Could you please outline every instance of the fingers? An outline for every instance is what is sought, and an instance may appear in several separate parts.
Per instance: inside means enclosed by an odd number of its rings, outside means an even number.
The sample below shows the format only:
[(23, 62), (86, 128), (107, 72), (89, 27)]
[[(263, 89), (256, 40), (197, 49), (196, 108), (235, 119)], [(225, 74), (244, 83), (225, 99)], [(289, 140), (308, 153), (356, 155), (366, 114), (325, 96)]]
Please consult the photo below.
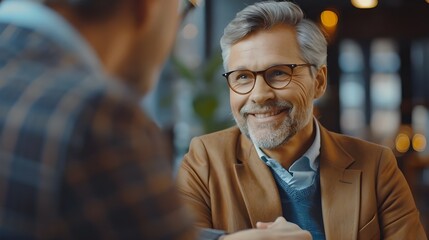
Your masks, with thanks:
[(291, 240), (311, 240), (312, 238), (311, 234), (307, 231), (302, 229), (297, 225), (291, 222), (287, 222), (285, 218), (279, 217), (273, 222), (258, 222), (256, 225), (257, 229), (249, 229), (226, 235), (221, 239), (226, 240), (240, 240), (244, 239), (249, 240), (282, 240), (286, 239)]
[[(268, 238), (268, 236), (265, 236), (261, 239), (285, 239), (285, 238), (293, 240), (293, 239), (306, 240), (311, 240), (312, 238), (311, 234), (307, 231), (302, 229), (296, 224), (289, 222), (283, 217), (279, 217), (273, 222), (257, 222), (256, 225), (257, 229), (262, 230), (269, 230), (267, 235), (274, 238)], [(256, 237), (256, 235), (253, 236)]]
[[(256, 227), (259, 229), (266, 229), (268, 228), (280, 226), (280, 227), (283, 226), (287, 225), (288, 223), (284, 217), (279, 217), (273, 222), (258, 222), (256, 223)], [(293, 224), (292, 222), (291, 224)]]

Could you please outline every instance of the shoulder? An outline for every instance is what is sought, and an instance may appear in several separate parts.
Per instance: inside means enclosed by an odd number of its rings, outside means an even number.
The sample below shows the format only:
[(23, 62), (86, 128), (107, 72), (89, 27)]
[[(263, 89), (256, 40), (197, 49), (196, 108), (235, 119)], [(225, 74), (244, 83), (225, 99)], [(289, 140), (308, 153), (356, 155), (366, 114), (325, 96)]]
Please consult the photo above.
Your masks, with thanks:
[(343, 134), (330, 131), (325, 128), (322, 125), (320, 129), (321, 133), (321, 145), (327, 145), (331, 147), (338, 148), (342, 149), (352, 155), (364, 155), (367, 153), (371, 153), (383, 151), (390, 150), (388, 147), (366, 140), (351, 136)]
[(322, 138), (321, 142), (322, 156), (325, 156), (326, 160), (342, 167), (346, 162), (353, 163), (350, 167), (361, 169), (376, 169), (380, 167), (380, 165), (386, 164), (391, 165), (396, 165), (396, 159), (392, 150), (388, 147), (368, 141), (353, 137), (328, 131), (325, 128), (322, 132)]
[(194, 167), (198, 166), (203, 167), (207, 167), (213, 164), (217, 166), (220, 165), (224, 166), (223, 162), (235, 161), (237, 152), (237, 147), (239, 143), (240, 139), (241, 133), (238, 127), (234, 126), (223, 130), (200, 136), (194, 137), (191, 141), (188, 153), (184, 155), (184, 160), (182, 166), (189, 165)]
[[(0, 61), (0, 107), (4, 113), (0, 120), (5, 128), (11, 129), (23, 129), (30, 134), (34, 130), (40, 135), (50, 135), (49, 139), (42, 137), (47, 141), (56, 142), (58, 141), (67, 145), (72, 135), (76, 135), (76, 129), (79, 134), (95, 126), (100, 130), (108, 125), (111, 127), (132, 126), (126, 123), (131, 121), (150, 124), (144, 115), (139, 105), (139, 97), (121, 82), (100, 71), (95, 71), (57, 47), (55, 51), (44, 53), (39, 49), (32, 55), (33, 45), (16, 49), (16, 53), (10, 53), (6, 62)], [(4, 50), (7, 46), (0, 46), (0, 50)], [(124, 124), (115, 124), (111, 122), (119, 122)]]
[(198, 141), (206, 143), (224, 143), (222, 144), (236, 142), (241, 134), (241, 133), (238, 127), (234, 126), (223, 130), (199, 136), (192, 139), (192, 142)]
[(388, 147), (375, 143), (355, 137), (334, 132), (328, 131), (328, 133), (336, 143), (349, 150), (353, 150), (358, 151), (365, 150), (369, 151), (374, 150), (389, 149)]
[(191, 141), (188, 155), (191, 154), (202, 154), (210, 156), (228, 155), (232, 153), (235, 154), (238, 145), (240, 141), (242, 135), (238, 127), (234, 126), (223, 130), (211, 133), (196, 137), (194, 137)]

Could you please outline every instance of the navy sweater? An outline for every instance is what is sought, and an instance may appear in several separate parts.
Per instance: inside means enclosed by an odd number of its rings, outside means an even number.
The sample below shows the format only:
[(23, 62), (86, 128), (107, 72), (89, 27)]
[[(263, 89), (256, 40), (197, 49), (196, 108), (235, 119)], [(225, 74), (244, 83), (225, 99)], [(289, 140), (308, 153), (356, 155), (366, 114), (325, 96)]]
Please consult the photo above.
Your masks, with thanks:
[(299, 190), (292, 188), (286, 183), (274, 172), (273, 173), (280, 194), (283, 214), (287, 221), (292, 222), (296, 224), (303, 229), (308, 231), (312, 234), (313, 240), (324, 240), (325, 238), (322, 214), (321, 202), (320, 185), (319, 174), (316, 175), (313, 184), (306, 188)]

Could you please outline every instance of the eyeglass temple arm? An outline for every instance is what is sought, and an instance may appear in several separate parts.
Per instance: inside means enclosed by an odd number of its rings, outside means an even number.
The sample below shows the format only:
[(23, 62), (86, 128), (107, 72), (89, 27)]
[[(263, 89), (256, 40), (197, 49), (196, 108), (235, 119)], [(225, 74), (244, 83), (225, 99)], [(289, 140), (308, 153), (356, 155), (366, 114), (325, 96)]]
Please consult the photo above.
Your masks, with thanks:
[(186, 17), (190, 11), (198, 6), (198, 1), (192, 0), (194, 1), (190, 0), (188, 0), (186, 5), (184, 10), (183, 10), (181, 18), (182, 20), (183, 21)]

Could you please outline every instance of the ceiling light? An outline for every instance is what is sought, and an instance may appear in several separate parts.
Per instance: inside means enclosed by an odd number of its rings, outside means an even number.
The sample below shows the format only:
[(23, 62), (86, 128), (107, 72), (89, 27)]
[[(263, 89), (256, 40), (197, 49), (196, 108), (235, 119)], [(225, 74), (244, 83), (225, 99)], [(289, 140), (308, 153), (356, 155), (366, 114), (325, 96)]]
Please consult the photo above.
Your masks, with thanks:
[(321, 22), (326, 28), (332, 28), (336, 26), (338, 22), (338, 16), (334, 11), (328, 10), (326, 10), (322, 12), (320, 16)]
[(377, 6), (378, 4), (378, 0), (351, 0), (352, 5), (357, 8), (366, 9), (373, 8)]

